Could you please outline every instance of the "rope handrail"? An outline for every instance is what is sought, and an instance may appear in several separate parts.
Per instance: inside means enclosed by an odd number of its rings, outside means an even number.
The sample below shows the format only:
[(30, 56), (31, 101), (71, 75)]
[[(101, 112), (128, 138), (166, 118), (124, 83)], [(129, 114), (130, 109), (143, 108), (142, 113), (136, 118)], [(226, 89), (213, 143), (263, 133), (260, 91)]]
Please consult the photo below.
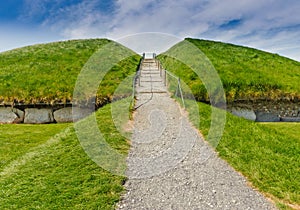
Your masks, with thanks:
[(176, 76), (167, 70), (165, 68), (165, 72), (174, 78), (178, 80), (180, 78)]
[(177, 89), (175, 95), (176, 96), (178, 95), (178, 91), (179, 91), (182, 102), (183, 107), (184, 109), (186, 108), (183, 96), (183, 94), (182, 90), (180, 77), (178, 77), (169, 71), (165, 69), (164, 69), (161, 67), (165, 73), (165, 79), (164, 79), (166, 82), (166, 74), (167, 74), (177, 80)]

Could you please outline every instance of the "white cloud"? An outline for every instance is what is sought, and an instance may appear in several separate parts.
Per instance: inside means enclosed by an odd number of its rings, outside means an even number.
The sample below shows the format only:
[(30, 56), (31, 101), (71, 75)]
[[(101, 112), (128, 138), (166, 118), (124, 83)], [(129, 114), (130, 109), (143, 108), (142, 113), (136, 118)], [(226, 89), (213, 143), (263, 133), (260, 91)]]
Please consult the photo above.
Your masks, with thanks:
[(118, 42), (127, 47), (140, 54), (145, 53), (154, 53), (159, 54), (164, 52), (179, 42), (183, 40), (181, 38), (167, 34), (161, 33), (137, 33), (139, 34), (135, 34), (123, 37), (116, 40)]
[[(117, 8), (117, 13), (114, 17), (115, 28), (108, 34), (114, 37), (119, 36), (125, 35), (125, 33), (152, 32), (162, 32), (167, 33), (174, 34), (178, 36), (185, 36), (189, 34), (195, 34), (200, 33), (204, 31), (208, 28), (207, 24), (202, 22), (194, 22), (189, 18), (197, 11), (193, 10), (198, 7), (199, 7), (199, 3), (195, 3), (198, 1), (176, 1), (172, 0), (158, 1), (140, 1), (136, 0), (131, 2), (122, 0), (123, 1), (118, 1)], [(139, 3), (137, 7), (133, 7), (138, 3), (135, 2), (144, 2), (143, 4)]]
[(73, 39), (74, 38), (82, 38), (93, 37), (101, 35), (105, 35), (106, 31), (109, 30), (109, 23), (110, 17), (104, 14), (100, 11), (96, 9), (98, 0), (91, 0), (89, 1), (84, 1), (81, 3), (65, 7), (57, 11), (53, 11), (53, 12), (43, 23), (44, 26), (51, 26), (53, 31), (54, 30), (60, 31), (61, 34), (67, 38)]
[[(45, 18), (42, 25), (46, 28), (51, 28), (52, 31), (56, 31), (66, 38), (106, 37), (115, 39), (127, 35), (146, 32), (159, 32), (171, 34), (181, 37), (195, 37), (212, 39), (259, 48), (288, 56), (300, 60), (300, 54), (297, 52), (298, 48), (294, 46), (299, 44), (299, 39), (300, 35), (299, 30), (300, 16), (296, 14), (300, 11), (300, 2), (297, 0), (242, 0), (238, 1), (234, 0), (145, 0), (121, 0), (111, 1), (114, 6), (114, 10), (107, 12), (99, 10), (99, 2), (108, 0), (91, 0), (60, 8), (47, 10), (47, 4), (51, 3), (59, 5), (64, 0), (27, 0), (27, 6), (29, 10), (27, 18), (44, 16), (41, 14), (47, 14), (47, 18)], [(239, 24), (225, 29), (219, 26), (230, 23), (233, 20), (240, 20)]]

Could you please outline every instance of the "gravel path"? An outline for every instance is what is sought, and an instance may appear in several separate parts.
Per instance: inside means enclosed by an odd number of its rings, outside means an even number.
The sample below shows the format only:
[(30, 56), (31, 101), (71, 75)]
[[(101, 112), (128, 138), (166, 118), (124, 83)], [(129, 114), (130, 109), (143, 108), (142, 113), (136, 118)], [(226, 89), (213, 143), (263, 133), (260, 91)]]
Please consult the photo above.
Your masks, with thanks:
[(270, 202), (259, 193), (248, 186), (245, 178), (235, 171), (224, 161), (217, 156), (213, 149), (206, 144), (197, 130), (192, 127), (185, 114), (174, 100), (170, 98), (164, 86), (155, 63), (152, 59), (143, 64), (140, 87), (137, 87), (137, 100), (136, 107), (139, 107), (134, 114), (135, 129), (133, 134), (131, 150), (128, 159), (128, 168), (127, 173), (128, 179), (125, 185), (127, 191), (118, 205), (117, 209), (206, 209), (260, 209), (276, 209)]

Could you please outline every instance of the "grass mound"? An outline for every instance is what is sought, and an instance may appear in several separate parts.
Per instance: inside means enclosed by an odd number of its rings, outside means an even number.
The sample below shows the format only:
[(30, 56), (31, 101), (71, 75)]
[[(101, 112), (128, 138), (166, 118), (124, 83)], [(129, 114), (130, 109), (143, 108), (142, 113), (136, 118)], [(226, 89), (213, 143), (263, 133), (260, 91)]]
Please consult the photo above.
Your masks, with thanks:
[[(219, 75), (222, 81), (228, 101), (245, 100), (296, 100), (300, 100), (300, 88), (299, 84), (300, 72), (300, 63), (296, 61), (277, 55), (250, 48), (218, 42), (194, 39), (189, 38), (185, 40), (191, 43), (202, 51), (212, 63)], [(182, 63), (165, 55), (160, 55), (159, 58), (165, 68), (174, 73), (187, 83), (198, 101), (209, 101), (207, 94), (206, 89), (196, 74), (189, 67)], [(180, 51), (180, 43), (169, 50), (171, 51)]]
[[(54, 104), (57, 103), (64, 103), (72, 101), (72, 96), (78, 75), (90, 57), (102, 47), (113, 42), (105, 39), (88, 39), (86, 40), (74, 40), (44, 44), (30, 46), (9, 51), (0, 54), (0, 103), (4, 104), (19, 103), (29, 104), (44, 103)], [(128, 75), (135, 72), (140, 58), (137, 54), (119, 62), (107, 75), (101, 85), (97, 94), (97, 98), (105, 98), (109, 100), (114, 90), (123, 79)]]

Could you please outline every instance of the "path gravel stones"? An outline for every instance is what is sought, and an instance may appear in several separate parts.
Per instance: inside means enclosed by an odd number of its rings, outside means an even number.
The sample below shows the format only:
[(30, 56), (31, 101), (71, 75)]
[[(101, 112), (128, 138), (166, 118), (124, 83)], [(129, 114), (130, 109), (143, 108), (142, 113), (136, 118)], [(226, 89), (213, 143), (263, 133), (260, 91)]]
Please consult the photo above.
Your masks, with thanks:
[(128, 165), (127, 175), (128, 179), (125, 184), (126, 192), (117, 206), (118, 209), (204, 209), (240, 209), (277, 209), (267, 199), (255, 190), (249, 187), (245, 178), (235, 171), (224, 161), (217, 156), (213, 149), (206, 144), (197, 130), (193, 128), (187, 119), (186, 115), (174, 100), (170, 98), (164, 86), (158, 70), (156, 66), (155, 60), (147, 60), (143, 64), (140, 86), (137, 87), (137, 100), (136, 107), (138, 107), (134, 115), (135, 128), (132, 138), (132, 144), (129, 156), (127, 161)]

